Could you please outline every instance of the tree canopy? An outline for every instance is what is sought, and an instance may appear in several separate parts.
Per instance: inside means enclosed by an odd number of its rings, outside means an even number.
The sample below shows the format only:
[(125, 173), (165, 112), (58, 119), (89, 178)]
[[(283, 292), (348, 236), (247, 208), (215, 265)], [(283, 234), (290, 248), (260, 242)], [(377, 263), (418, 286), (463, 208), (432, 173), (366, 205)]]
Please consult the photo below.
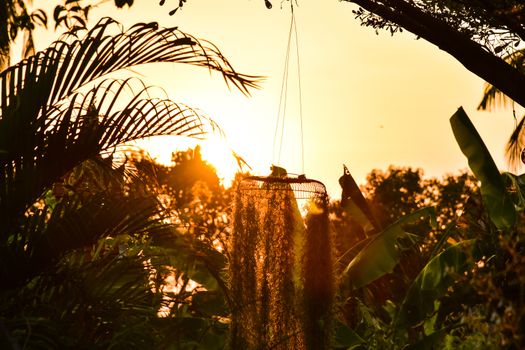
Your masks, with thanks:
[[(48, 22), (48, 15), (44, 10), (40, 9), (31, 10), (32, 1), (20, 0), (8, 0), (0, 2), (0, 70), (7, 67), (10, 61), (11, 49), (12, 44), (21, 33), (24, 37), (23, 49), (21, 54), (24, 58), (34, 54), (34, 44), (32, 34), (34, 29), (39, 26), (43, 26), (47, 28)], [(70, 29), (77, 27), (86, 27), (87, 22), (90, 9), (96, 5), (80, 0), (58, 0), (53, 12), (53, 17), (55, 24), (55, 30), (59, 25), (64, 25)], [(133, 5), (133, 0), (114, 0), (114, 4), (117, 8), (121, 8)]]

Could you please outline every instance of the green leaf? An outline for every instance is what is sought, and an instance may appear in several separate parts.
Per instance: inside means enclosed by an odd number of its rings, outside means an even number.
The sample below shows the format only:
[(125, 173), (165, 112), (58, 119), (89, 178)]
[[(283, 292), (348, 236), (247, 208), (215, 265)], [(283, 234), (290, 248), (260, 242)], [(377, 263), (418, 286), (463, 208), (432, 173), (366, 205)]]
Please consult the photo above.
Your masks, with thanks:
[(337, 348), (345, 348), (345, 349), (357, 346), (367, 342), (362, 338), (354, 331), (342, 323), (338, 321), (336, 321), (334, 341), (333, 347)]
[(358, 205), (351, 199), (349, 199), (344, 206), (344, 210), (355, 220), (356, 220), (365, 232), (370, 232), (374, 230), (374, 225), (372, 222)]
[(438, 255), (429, 261), (411, 285), (395, 319), (393, 328), (400, 332), (406, 331), (407, 327), (415, 325), (426, 319), (431, 314), (435, 311), (436, 306), (435, 301), (446, 293), (448, 289), (455, 281), (455, 274), (462, 274), (468, 266), (466, 249), (472, 246), (473, 240), (461, 242), (448, 248)]
[(205, 316), (227, 316), (229, 312), (227, 308), (226, 302), (223, 294), (219, 291), (201, 291), (203, 292), (198, 292), (192, 296), (192, 308), (203, 314)]
[(499, 171), (483, 141), (469, 118), (461, 107), (450, 119), (450, 121), (455, 138), (461, 150), (468, 160), (469, 166), (476, 177), (481, 183), (480, 190), (489, 215), (494, 224), (500, 229), (507, 229), (515, 224), (516, 218), (516, 212), (511, 198), (506, 191), (505, 183)]
[(348, 265), (344, 272), (344, 278), (347, 279), (349, 284), (355, 288), (360, 288), (370, 283), (388, 273), (391, 273), (400, 260), (400, 252), (403, 248), (399, 241), (402, 238), (407, 238), (412, 241), (414, 237), (403, 230), (402, 225), (412, 223), (423, 218), (435, 218), (435, 209), (432, 207), (425, 207), (410, 214), (403, 217), (380, 233), (372, 237), (369, 242)]
[(450, 326), (445, 328), (441, 329), (423, 337), (422, 339), (411, 345), (405, 348), (407, 350), (420, 350), (435, 349), (439, 349), (445, 337), (450, 329)]
[(186, 235), (173, 231), (168, 234), (164, 235), (159, 234), (153, 239), (152, 246), (163, 246), (166, 255), (170, 256), (170, 264), (179, 271), (183, 272), (188, 278), (196, 282), (202, 286), (208, 291), (216, 291), (220, 289), (225, 292), (225, 283), (222, 278), (222, 272), (226, 266), (226, 259), (223, 254), (199, 241)]

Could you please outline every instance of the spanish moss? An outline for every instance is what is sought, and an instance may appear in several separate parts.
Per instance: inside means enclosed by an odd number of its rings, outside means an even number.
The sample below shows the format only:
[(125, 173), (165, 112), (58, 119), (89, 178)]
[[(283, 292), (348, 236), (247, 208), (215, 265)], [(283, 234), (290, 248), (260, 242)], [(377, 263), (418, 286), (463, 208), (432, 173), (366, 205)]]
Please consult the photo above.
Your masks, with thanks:
[(334, 286), (330, 235), (328, 221), (326, 195), (310, 199), (306, 208), (307, 212), (304, 220), (290, 184), (269, 182), (252, 189), (238, 189), (235, 201), (233, 233), (230, 243), (231, 254), (229, 268), (232, 297), (232, 316), (230, 345), (232, 349), (328, 349), (329, 344)]

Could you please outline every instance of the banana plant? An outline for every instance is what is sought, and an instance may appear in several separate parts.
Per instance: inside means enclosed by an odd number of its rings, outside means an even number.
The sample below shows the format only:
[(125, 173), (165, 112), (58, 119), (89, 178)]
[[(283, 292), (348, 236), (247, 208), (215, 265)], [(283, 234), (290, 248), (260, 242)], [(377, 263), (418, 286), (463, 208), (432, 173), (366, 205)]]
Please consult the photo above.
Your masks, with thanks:
[[(407, 231), (405, 227), (422, 220), (429, 220), (435, 227), (436, 216), (434, 207), (425, 207), (403, 217), (386, 227), (380, 226), (379, 221), (374, 215), (366, 199), (362, 194), (346, 166), (343, 176), (339, 179), (343, 190), (341, 203), (345, 211), (360, 224), (366, 234), (365, 238), (346, 251), (339, 259), (340, 263), (345, 262), (340, 279), (342, 284), (342, 292), (354, 313), (358, 313), (365, 324), (369, 325), (362, 329), (351, 329), (340, 322), (336, 328), (335, 341), (338, 347), (350, 348), (356, 346), (384, 347), (386, 343), (375, 343), (370, 341), (370, 333), (372, 329), (388, 332), (389, 326), (377, 315), (385, 313), (382, 305), (377, 305), (374, 296), (374, 290), (388, 288), (389, 284), (385, 284), (380, 281), (388, 275), (395, 276), (394, 271), (398, 271), (400, 265), (406, 265), (404, 269), (413, 269), (418, 267), (420, 263), (412, 267), (406, 259), (408, 253), (420, 252), (417, 247), (422, 238)], [(406, 276), (397, 276), (403, 285), (407, 283)], [(382, 289), (383, 294), (389, 292)]]
[(399, 219), (394, 223), (385, 228), (382, 228), (356, 183), (345, 165), (345, 172), (339, 181), (343, 189), (342, 199), (341, 203), (347, 212), (361, 224), (368, 236), (344, 254), (352, 256), (343, 273), (343, 278), (354, 290), (367, 285), (388, 273), (392, 273), (401, 258), (400, 252), (404, 249), (408, 249), (418, 242), (418, 237), (406, 231), (403, 227), (411, 223), (424, 219), (430, 220), (435, 227), (435, 211), (434, 207), (424, 207)]
[[(441, 239), (433, 249), (429, 259), (411, 283), (403, 299), (398, 304), (388, 303), (382, 307), (389, 315), (389, 321), (380, 324), (387, 329), (383, 333), (387, 340), (384, 345), (393, 348), (403, 343), (412, 349), (421, 349), (442, 347), (446, 338), (450, 336), (457, 328), (464, 327), (460, 320), (445, 321), (448, 308), (443, 302), (446, 298), (454, 300), (455, 296), (465, 304), (476, 303), (475, 299), (468, 301), (463, 298), (473, 293), (470, 287), (458, 285), (464, 274), (470, 272), (487, 251), (486, 235), (492, 235), (494, 242), (499, 234), (505, 235), (516, 230), (519, 215), (524, 209), (524, 188), (523, 176), (506, 173), (500, 173), (480, 136), (462, 107), (450, 119), (452, 130), (460, 148), (467, 158), (472, 171), (480, 183), (480, 193), (483, 204), (480, 209), (485, 210), (492, 223), (486, 226), (483, 237), (472, 237), (453, 245), (447, 245), (447, 238), (456, 228), (456, 223), (452, 223), (444, 232)], [(356, 248), (355, 257), (346, 268), (344, 279), (356, 289), (368, 286), (380, 277), (392, 271), (399, 262), (399, 239), (406, 233), (397, 225), (415, 214), (411, 214), (405, 218), (400, 218), (396, 224), (370, 236)], [(374, 227), (369, 208), (365, 207), (363, 197), (346, 206), (364, 227)], [(365, 334), (357, 334), (341, 326), (338, 333), (347, 339), (345, 346), (374, 346)], [(367, 324), (373, 327), (381, 320), (368, 313)], [(472, 225), (468, 218), (462, 221), (462, 225)], [(354, 189), (353, 197), (359, 197), (360, 193)], [(497, 261), (497, 253), (490, 257)], [(362, 305), (366, 312), (371, 310)], [(494, 226), (495, 230), (489, 229), (490, 225)]]

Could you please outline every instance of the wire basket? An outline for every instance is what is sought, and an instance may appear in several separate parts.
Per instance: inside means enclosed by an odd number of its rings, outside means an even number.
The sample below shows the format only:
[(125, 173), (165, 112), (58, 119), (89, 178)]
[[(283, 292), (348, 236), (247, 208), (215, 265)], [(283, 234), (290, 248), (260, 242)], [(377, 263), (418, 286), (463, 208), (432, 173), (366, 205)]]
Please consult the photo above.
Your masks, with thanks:
[(241, 192), (252, 193), (262, 196), (262, 193), (257, 193), (260, 191), (266, 191), (269, 193), (273, 191), (284, 191), (292, 193), (296, 199), (310, 199), (315, 198), (322, 199), (326, 199), (327, 195), (326, 188), (322, 182), (315, 180), (306, 178), (304, 175), (294, 176), (288, 176), (284, 177), (264, 176), (252, 176), (246, 177), (239, 183), (239, 189)]

